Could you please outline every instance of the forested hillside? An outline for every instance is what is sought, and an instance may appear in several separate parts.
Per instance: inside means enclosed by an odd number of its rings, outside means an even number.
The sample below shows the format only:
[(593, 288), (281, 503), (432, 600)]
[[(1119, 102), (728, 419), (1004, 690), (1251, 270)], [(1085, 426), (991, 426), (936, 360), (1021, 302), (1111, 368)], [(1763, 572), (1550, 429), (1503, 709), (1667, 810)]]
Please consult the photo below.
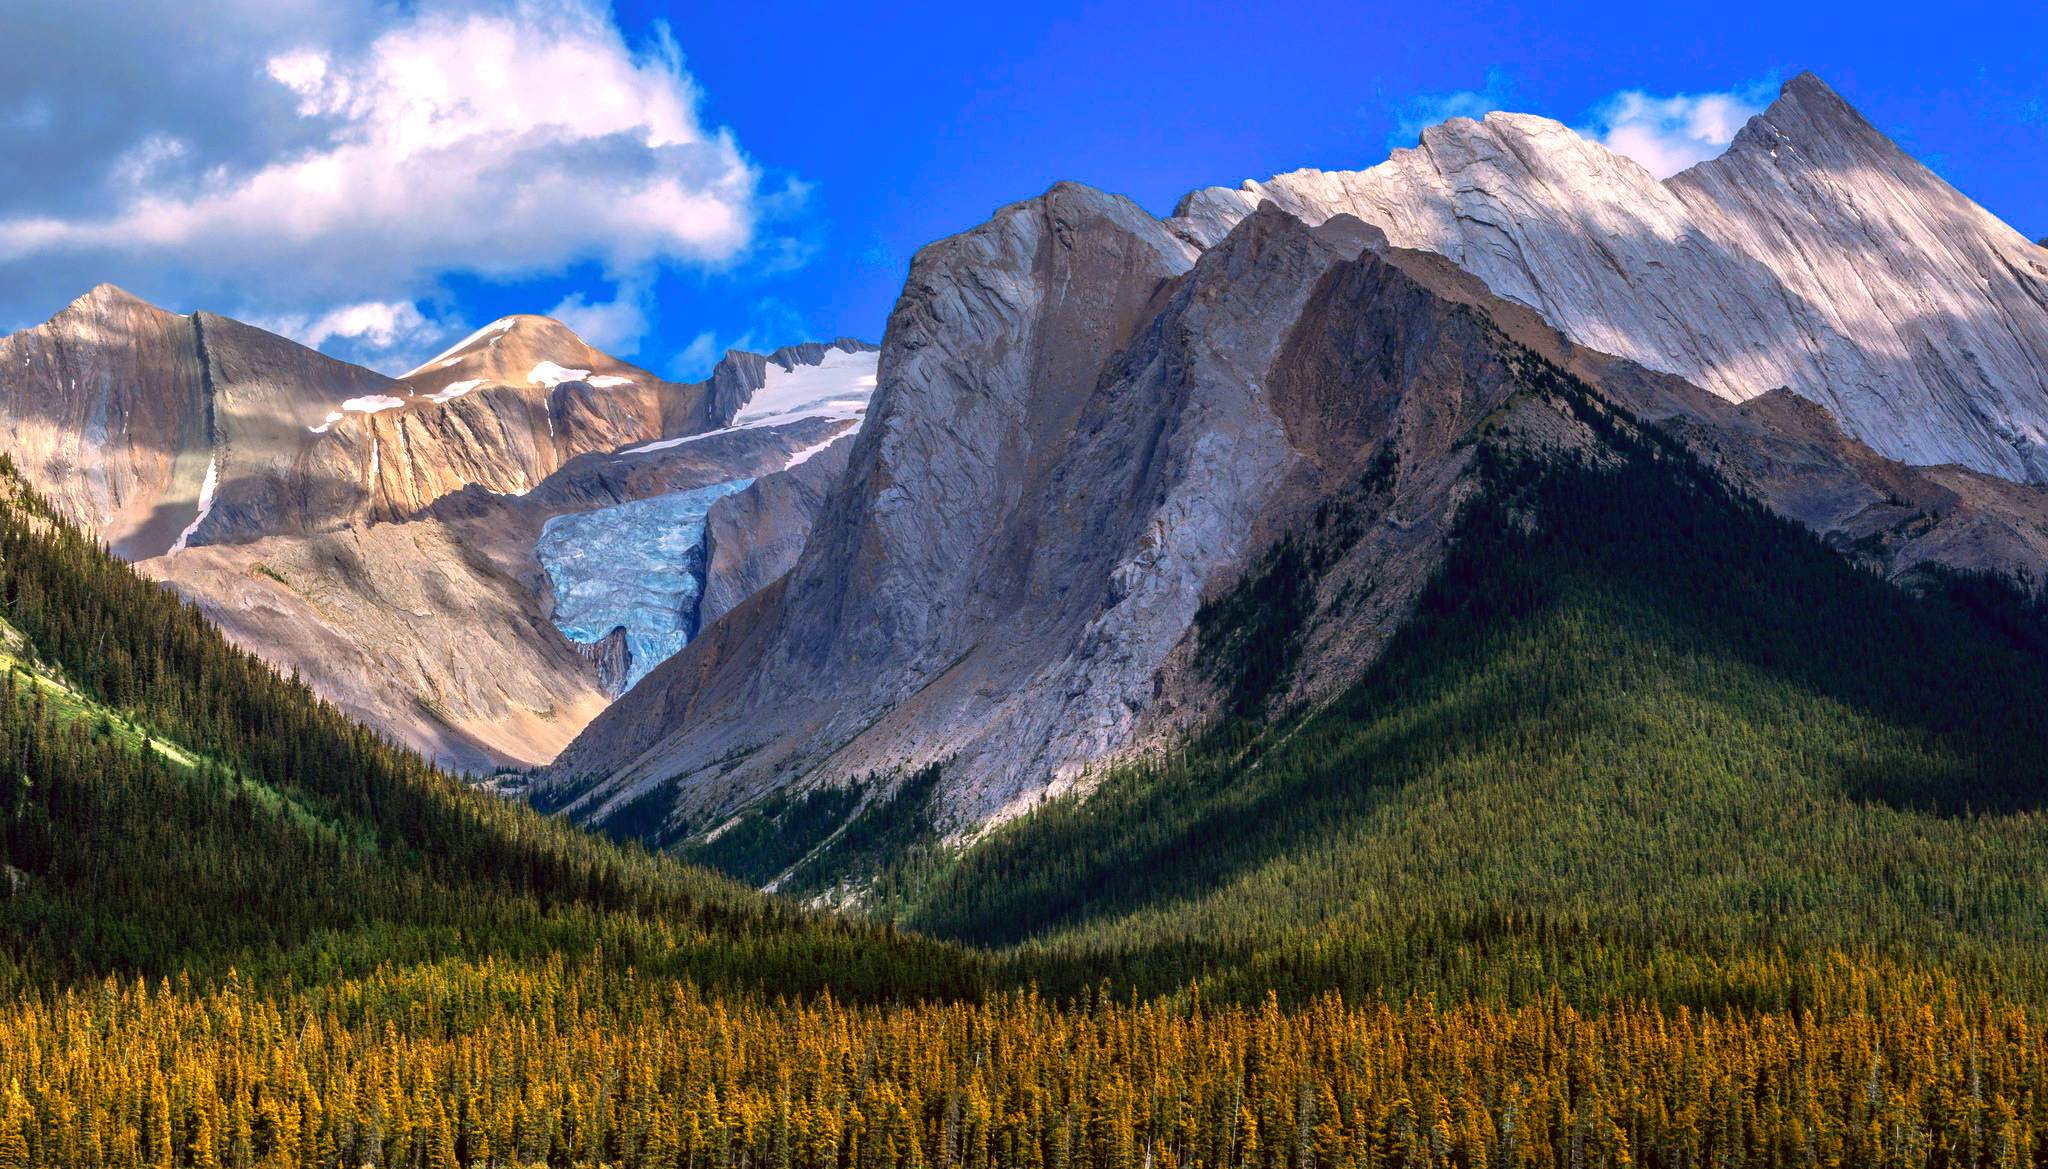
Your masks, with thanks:
[(1155, 993), (1205, 978), (1232, 996), (1415, 993), (1536, 1001), (1556, 987), (1587, 1007), (1638, 996), (1677, 1005), (1791, 1007), (1813, 992), (1803, 964), (1833, 950), (1966, 970), (1976, 986), (2047, 1003), (2048, 768), (2038, 743), (2048, 719), (2048, 607), (2010, 581), (1928, 572), (1919, 596), (1858, 570), (1802, 529), (1737, 496), (1674, 443), (1607, 408), (1571, 379), (1531, 361), (1524, 381), (1602, 435), (1594, 451), (1540, 456), (1501, 442), (1481, 446), (1478, 495), (1467, 505), (1443, 570), (1379, 667), (1325, 709), (1257, 717), (1303, 629), (1315, 543), (1272, 557), (1204, 616), (1239, 717), (1179, 755), (1112, 775), (1089, 800), (1053, 803), (955, 858), (891, 911), (932, 934), (1009, 949), (1018, 975), (1069, 988), (1107, 976)]
[(0, 609), (14, 644), (0, 698), (0, 838), (0, 988), (56, 984), (105, 973), (289, 976), (308, 982), (399, 961), (605, 953), (614, 964), (713, 984), (898, 997), (971, 990), (973, 967), (950, 950), (800, 912), (708, 873), (600, 840), (464, 785), (346, 718), (225, 640), (177, 595), (145, 581), (43, 506), (0, 459)]

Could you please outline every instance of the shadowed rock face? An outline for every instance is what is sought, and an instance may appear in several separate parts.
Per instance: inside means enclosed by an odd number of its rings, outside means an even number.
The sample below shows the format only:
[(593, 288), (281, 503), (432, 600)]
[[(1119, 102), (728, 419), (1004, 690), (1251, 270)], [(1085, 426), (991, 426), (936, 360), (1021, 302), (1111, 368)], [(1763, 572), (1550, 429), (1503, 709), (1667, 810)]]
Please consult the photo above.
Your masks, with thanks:
[(854, 439), (850, 436), (836, 440), (822, 452), (783, 471), (756, 479), (746, 488), (713, 504), (707, 517), (705, 539), (706, 576), (697, 616), (697, 629), (709, 624), (793, 568), (829, 493), (844, 474)]
[(1785, 390), (1739, 402), (1584, 345), (1435, 252), (1388, 246), (1392, 233), (1343, 213), (1307, 222), (1267, 203), (1198, 254), (1126, 201), (1067, 183), (918, 254), (885, 340), (873, 414), (790, 573), (741, 602), (594, 722), (542, 776), (536, 798), (592, 823), (662, 787), (671, 830), (707, 831), (770, 791), (943, 765), (942, 822), (958, 832), (1013, 814), (1122, 754), (1167, 745), (1216, 717), (1220, 698), (1194, 665), (1194, 617), (1286, 533), (1309, 533), (1336, 507), (1356, 529), (1316, 584), (1311, 631), (1290, 694), (1311, 701), (1348, 683), (1377, 656), (1435, 567), (1467, 480), (1470, 440), (1482, 426), (1537, 448), (1597, 447), (1598, 437), (1559, 405), (1518, 393), (1511, 365), (1525, 349), (1573, 372), (1614, 405), (1676, 433), (1738, 484), (1895, 576), (1928, 559), (1969, 567), (2039, 567), (2048, 551), (2044, 490), (1957, 468), (1916, 468), (1882, 457), (1841, 430), (1825, 410)]
[(1956, 463), (2019, 481), (2048, 477), (2048, 255), (1901, 151), (1816, 78), (1803, 74), (1740, 133), (1727, 153), (1660, 183), (1638, 165), (1548, 119), (1505, 113), (1452, 121), (1424, 132), (1420, 146), (1360, 173), (1307, 171), (1188, 194), (1170, 222), (1184, 236), (1206, 247), (1266, 199), (1312, 224), (1344, 212), (1382, 228), (1393, 245), (1440, 253), (1483, 280), (1497, 294), (1535, 308), (1577, 343), (1679, 376), (1735, 402), (1785, 387), (1829, 409), (1849, 434), (1885, 456), (1920, 465)]

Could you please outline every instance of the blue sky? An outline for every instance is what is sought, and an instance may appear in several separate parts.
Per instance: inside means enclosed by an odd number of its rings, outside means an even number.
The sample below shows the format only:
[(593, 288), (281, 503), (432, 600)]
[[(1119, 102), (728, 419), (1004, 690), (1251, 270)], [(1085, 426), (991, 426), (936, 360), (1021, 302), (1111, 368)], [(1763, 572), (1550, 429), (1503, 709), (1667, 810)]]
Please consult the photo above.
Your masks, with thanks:
[(1779, 80), (1810, 68), (1951, 182), (2034, 239), (2048, 234), (2048, 19), (2036, 6), (1954, 5), (1929, 22), (1924, 8), (1867, 4), (1569, 5), (754, 4), (581, 0), (223, 0), (195, 5), (156, 0), (3, 0), (12, 33), (0, 51), (0, 328), (30, 325), (102, 279), (183, 312), (202, 307), (255, 321), (393, 372), (502, 312), (555, 312), (613, 351), (671, 376), (699, 376), (720, 350), (847, 334), (877, 340), (913, 251), (1065, 178), (1125, 193), (1160, 215), (1187, 189), (1306, 167), (1371, 166), (1429, 121), (1498, 107), (1552, 116), (1650, 160), (1712, 151), (1686, 136), (1767, 102)]

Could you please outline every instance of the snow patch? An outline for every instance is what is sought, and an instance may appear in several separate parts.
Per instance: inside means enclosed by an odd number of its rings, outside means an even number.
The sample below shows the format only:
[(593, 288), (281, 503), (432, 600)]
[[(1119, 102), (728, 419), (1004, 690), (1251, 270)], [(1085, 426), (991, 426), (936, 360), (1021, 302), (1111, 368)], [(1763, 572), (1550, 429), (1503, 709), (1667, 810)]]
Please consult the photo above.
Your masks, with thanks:
[(440, 404), (444, 404), (469, 392), (484, 384), (484, 378), (452, 382), (436, 393), (425, 395), (427, 400)]
[(400, 377), (407, 378), (453, 363), (465, 351), (484, 338), (510, 329), (517, 321), (511, 317), (505, 317), (484, 326), (422, 365)]
[(735, 418), (735, 425), (774, 419), (783, 420), (843, 411), (853, 405), (866, 405), (877, 384), (878, 353), (828, 349), (819, 365), (798, 365), (791, 371), (772, 363), (767, 366), (763, 387), (751, 397)]
[(568, 369), (550, 361), (543, 360), (534, 367), (526, 379), (532, 384), (552, 389), (565, 382), (585, 379), (591, 374), (589, 370)]
[(397, 397), (381, 394), (374, 394), (349, 399), (343, 402), (342, 407), (343, 411), (357, 411), (367, 413), (374, 413), (384, 410), (403, 406), (406, 402)]
[(203, 479), (201, 490), (197, 504), (197, 513), (194, 520), (182, 531), (167, 551), (174, 552), (186, 549), (189, 541), (209, 515), (214, 503), (218, 479), (217, 457), (209, 458), (209, 464)]
[(634, 384), (633, 379), (615, 375), (601, 375), (585, 379), (587, 384), (595, 388), (607, 388)]
[[(764, 385), (737, 414), (733, 426), (701, 434), (661, 440), (622, 450), (621, 454), (643, 454), (669, 449), (731, 431), (780, 426), (812, 418), (853, 421), (859, 429), (876, 385), (877, 352), (850, 353), (832, 348), (818, 366), (799, 365), (793, 372), (770, 363)], [(797, 452), (790, 465), (806, 460), (823, 448)]]
[(784, 466), (784, 471), (803, 463), (827, 449), (845, 435), (841, 434), (836, 434), (822, 441), (800, 449), (792, 454)]
[(345, 415), (338, 410), (327, 414), (321, 425), (308, 427), (309, 431), (316, 434), (323, 434), (329, 432), (333, 423), (342, 419)]

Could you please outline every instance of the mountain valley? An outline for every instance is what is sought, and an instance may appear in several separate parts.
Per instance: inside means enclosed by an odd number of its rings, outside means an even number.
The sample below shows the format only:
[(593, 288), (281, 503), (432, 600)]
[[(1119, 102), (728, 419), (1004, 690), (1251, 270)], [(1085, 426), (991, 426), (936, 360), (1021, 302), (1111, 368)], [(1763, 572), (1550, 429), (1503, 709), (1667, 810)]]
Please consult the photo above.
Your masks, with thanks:
[(1715, 157), (1665, 178), (1556, 121), (1505, 112), (1445, 121), (1380, 165), (1192, 190), (1163, 218), (1125, 197), (1066, 181), (917, 251), (878, 346), (848, 338), (726, 353), (702, 382), (677, 382), (605, 354), (551, 316), (506, 315), (396, 378), (213, 313), (172, 314), (104, 283), (0, 349), (0, 1167), (662, 1166), (677, 1169), (1397, 1169), (2048, 1165), (2048, 255), (1916, 161), (1815, 76), (1800, 74)]

